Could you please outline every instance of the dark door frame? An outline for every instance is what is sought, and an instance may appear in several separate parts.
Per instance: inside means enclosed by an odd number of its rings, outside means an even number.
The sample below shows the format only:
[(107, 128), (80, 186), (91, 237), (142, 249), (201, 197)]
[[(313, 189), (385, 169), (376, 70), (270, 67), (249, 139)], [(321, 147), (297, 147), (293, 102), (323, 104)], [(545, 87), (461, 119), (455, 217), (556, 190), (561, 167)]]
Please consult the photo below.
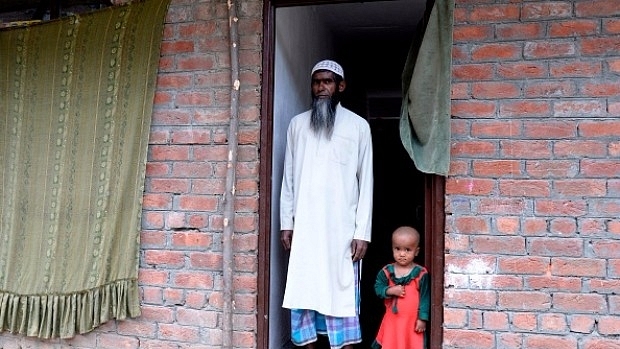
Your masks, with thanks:
[[(269, 308), (270, 274), (269, 266), (270, 256), (271, 224), (272, 204), (271, 200), (272, 186), (272, 155), (271, 150), (273, 146), (273, 91), (275, 40), (275, 9), (280, 6), (309, 5), (332, 3), (355, 2), (347, 0), (330, 1), (326, 0), (265, 0), (263, 6), (263, 41), (261, 115), (259, 181), (259, 219), (258, 264), (257, 327), (257, 349), (269, 349)], [(431, 288), (431, 320), (430, 337), (431, 349), (438, 349), (442, 347), (443, 329), (444, 261), (445, 203), (445, 179), (441, 176), (425, 174), (425, 242), (425, 263), (432, 277)]]

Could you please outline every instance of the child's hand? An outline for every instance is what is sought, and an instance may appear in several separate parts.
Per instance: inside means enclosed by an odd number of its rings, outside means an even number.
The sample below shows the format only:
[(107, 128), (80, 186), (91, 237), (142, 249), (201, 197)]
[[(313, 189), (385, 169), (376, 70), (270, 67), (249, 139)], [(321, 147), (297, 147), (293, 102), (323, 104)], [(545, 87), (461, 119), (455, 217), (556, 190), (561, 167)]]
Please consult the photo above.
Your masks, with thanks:
[(426, 328), (426, 322), (422, 320), (418, 319), (416, 323), (415, 331), (418, 332), (424, 332)]
[(396, 286), (389, 287), (386, 292), (387, 295), (395, 297), (404, 297), (405, 295), (405, 287), (401, 285), (394, 285)]

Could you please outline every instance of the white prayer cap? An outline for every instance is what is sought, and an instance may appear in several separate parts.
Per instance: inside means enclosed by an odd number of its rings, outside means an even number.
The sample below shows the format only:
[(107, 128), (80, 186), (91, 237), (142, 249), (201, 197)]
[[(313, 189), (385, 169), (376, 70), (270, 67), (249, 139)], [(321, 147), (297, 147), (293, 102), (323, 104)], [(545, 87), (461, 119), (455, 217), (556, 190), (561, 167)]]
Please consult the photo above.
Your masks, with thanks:
[(335, 61), (329, 60), (322, 60), (315, 65), (312, 70), (311, 75), (312, 76), (316, 71), (321, 70), (327, 70), (333, 72), (338, 75), (342, 77), (344, 80), (344, 74), (343, 69), (340, 64), (336, 63)]

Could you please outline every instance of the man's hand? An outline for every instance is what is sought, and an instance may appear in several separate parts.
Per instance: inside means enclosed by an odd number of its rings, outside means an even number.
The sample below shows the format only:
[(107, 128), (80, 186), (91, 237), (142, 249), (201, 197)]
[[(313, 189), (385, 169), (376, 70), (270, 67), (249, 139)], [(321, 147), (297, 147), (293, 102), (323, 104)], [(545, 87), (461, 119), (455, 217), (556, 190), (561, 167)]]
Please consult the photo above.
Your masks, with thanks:
[(353, 262), (359, 261), (363, 258), (365, 254), (367, 249), (368, 243), (367, 241), (354, 239), (351, 244), (351, 250), (352, 258)]
[(281, 242), (283, 246), (286, 251), (290, 250), (291, 246), (292, 238), (293, 234), (293, 230), (282, 230), (281, 233)]

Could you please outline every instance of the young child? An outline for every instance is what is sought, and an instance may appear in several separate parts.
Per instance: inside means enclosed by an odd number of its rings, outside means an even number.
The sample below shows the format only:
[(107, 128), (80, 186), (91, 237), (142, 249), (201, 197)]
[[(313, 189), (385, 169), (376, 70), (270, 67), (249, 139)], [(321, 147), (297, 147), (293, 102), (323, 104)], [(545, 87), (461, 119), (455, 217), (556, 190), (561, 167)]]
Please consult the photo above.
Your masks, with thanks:
[(429, 275), (424, 267), (413, 262), (419, 251), (420, 235), (416, 229), (404, 226), (396, 229), (392, 234), (392, 248), (394, 263), (388, 264), (379, 271), (375, 284), (375, 293), (384, 300), (386, 310), (377, 335), (372, 345), (372, 349), (421, 349), (426, 348), (425, 337), (426, 323), (429, 319), (430, 313), (430, 284)]

